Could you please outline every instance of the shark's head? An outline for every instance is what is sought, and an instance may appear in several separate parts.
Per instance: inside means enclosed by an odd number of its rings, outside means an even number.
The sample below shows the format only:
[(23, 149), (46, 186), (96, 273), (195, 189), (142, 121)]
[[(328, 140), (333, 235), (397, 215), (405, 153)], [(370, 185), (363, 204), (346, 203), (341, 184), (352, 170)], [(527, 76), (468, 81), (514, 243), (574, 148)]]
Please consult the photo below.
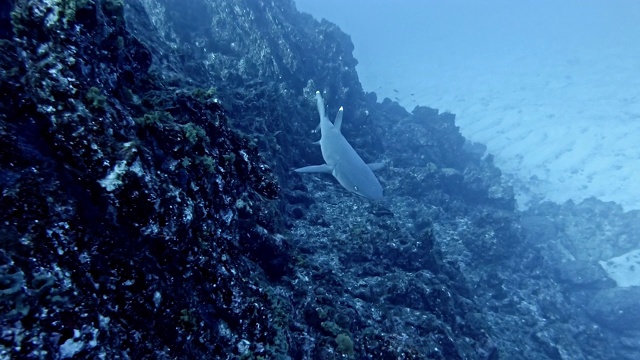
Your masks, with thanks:
[(375, 200), (382, 199), (383, 195), (383, 190), (381, 185), (371, 170), (367, 166), (357, 171), (349, 171), (336, 173), (334, 169), (334, 175), (341, 185), (348, 190), (361, 196)]
[(383, 198), (383, 192), (382, 187), (378, 181), (374, 184), (368, 184), (368, 188), (367, 186), (358, 187), (360, 186), (354, 186), (354, 192), (359, 195), (367, 198), (375, 200), (379, 200)]

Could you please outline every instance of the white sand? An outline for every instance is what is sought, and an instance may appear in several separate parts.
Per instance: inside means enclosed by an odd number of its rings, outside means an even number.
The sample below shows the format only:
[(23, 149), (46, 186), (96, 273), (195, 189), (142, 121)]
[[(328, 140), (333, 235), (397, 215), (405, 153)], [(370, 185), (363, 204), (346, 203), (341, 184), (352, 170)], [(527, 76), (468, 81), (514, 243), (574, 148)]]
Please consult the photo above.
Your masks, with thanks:
[(407, 0), (402, 2), (390, 0), (367, 1), (361, 0), (297, 0), (299, 9), (333, 21), (351, 35), (356, 47), (355, 56), (359, 61), (358, 70), (364, 89), (398, 101), (409, 110), (419, 104), (455, 113), (463, 135), (473, 141), (485, 143), (508, 180), (516, 187), (522, 208), (532, 196), (563, 203), (570, 199), (578, 201), (591, 196), (621, 204), (626, 210), (640, 209), (640, 44), (640, 2), (617, 0), (605, 2), (564, 0), (560, 6), (551, 2), (527, 0), (521, 2), (489, 1), (478, 4), (468, 1)]

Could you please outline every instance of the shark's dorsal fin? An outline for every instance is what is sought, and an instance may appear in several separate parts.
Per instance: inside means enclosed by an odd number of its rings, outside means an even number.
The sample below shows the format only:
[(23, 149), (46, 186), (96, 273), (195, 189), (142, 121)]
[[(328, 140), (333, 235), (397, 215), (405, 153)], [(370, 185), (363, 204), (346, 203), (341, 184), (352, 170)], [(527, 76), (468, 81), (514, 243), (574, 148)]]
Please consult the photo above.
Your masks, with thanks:
[(334, 128), (338, 130), (339, 131), (341, 131), (341, 127), (343, 115), (343, 109), (342, 105), (339, 109), (334, 122)]

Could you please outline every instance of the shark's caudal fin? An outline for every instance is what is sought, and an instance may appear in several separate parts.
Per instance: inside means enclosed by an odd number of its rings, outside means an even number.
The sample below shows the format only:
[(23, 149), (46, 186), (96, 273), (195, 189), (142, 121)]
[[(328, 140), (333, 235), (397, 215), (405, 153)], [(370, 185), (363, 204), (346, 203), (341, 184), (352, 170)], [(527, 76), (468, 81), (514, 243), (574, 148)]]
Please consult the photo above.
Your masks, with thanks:
[(320, 119), (320, 124), (325, 117), (326, 117), (326, 113), (325, 106), (323, 99), (320, 93), (320, 91), (316, 91), (316, 93), (317, 107)]
[[(322, 97), (319, 91), (316, 92), (317, 107), (320, 119), (320, 123), (326, 116), (326, 108)], [(341, 132), (341, 127), (343, 115), (343, 109), (342, 105), (339, 109), (333, 124), (334, 128)], [(317, 126), (316, 132), (320, 129), (320, 125)]]

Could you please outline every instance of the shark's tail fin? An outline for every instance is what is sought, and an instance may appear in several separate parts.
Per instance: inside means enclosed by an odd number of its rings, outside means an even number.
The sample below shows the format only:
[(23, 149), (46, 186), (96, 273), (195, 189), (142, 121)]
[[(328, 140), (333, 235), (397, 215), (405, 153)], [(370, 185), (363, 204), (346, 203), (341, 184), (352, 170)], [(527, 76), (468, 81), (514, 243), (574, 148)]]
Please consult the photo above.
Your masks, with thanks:
[(320, 91), (316, 91), (316, 93), (317, 107), (320, 118), (320, 123), (326, 116), (326, 114), (325, 105), (322, 97)]

